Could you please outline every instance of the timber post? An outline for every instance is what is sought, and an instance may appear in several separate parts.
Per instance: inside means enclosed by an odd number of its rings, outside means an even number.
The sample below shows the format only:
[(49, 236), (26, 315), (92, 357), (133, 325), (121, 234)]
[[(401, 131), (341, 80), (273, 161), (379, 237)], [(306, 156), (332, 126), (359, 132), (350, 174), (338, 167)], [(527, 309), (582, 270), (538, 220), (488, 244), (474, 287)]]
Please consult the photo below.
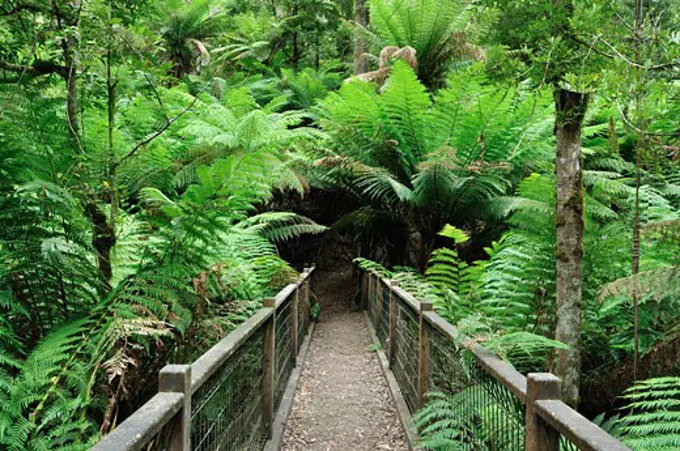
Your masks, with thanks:
[(525, 447), (526, 451), (560, 451), (559, 433), (541, 418), (536, 411), (536, 401), (545, 400), (560, 400), (561, 396), (561, 380), (553, 374), (549, 373), (530, 373), (527, 377), (526, 415), (525, 419), (526, 433), (526, 442)]
[(184, 395), (182, 408), (178, 415), (178, 424), (172, 431), (168, 449), (170, 451), (182, 451), (191, 449), (190, 444), (191, 436), (191, 365), (167, 365), (159, 372), (159, 392), (166, 392), (181, 393)]

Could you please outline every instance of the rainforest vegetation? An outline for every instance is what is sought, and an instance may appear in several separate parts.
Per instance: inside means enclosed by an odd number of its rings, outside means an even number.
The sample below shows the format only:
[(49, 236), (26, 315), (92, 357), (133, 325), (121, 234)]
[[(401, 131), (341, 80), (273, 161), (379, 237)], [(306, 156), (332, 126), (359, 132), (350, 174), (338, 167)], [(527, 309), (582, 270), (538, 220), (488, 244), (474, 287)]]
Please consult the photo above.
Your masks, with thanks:
[[(192, 362), (295, 277), (303, 262), (322, 259), (326, 248), (392, 277), (418, 297), (433, 300), (437, 310), (466, 336), (497, 352), (523, 372), (550, 370), (563, 379), (563, 398), (636, 450), (680, 450), (680, 0), (0, 0), (0, 450), (88, 449), (155, 393), (158, 370), (167, 363)], [(426, 429), (423, 440), (431, 449), (447, 449), (446, 420)], [(434, 402), (422, 418), (447, 419), (446, 403)]]

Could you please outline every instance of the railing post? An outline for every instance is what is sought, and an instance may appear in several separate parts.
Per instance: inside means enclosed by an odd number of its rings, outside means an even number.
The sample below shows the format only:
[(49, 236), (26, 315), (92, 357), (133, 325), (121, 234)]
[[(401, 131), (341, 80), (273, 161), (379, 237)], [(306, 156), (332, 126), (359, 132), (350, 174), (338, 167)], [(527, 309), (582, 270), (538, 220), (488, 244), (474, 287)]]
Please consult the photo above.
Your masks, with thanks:
[(525, 419), (526, 425), (526, 451), (559, 451), (559, 433), (543, 420), (536, 412), (535, 403), (540, 400), (559, 400), (561, 392), (561, 382), (558, 377), (550, 373), (529, 373), (527, 377), (526, 415)]
[(376, 279), (375, 285), (376, 289), (375, 290), (376, 301), (375, 324), (374, 323), (376, 335), (379, 335), (383, 305), (382, 287), (382, 283), (379, 275), (376, 275), (375, 279)]
[(398, 285), (396, 281), (390, 281), (389, 300), (390, 317), (389, 326), (389, 336), (388, 359), (388, 365), (391, 369), (395, 357), (396, 345), (395, 347), (397, 331), (397, 300), (392, 287), (397, 287)]
[(429, 301), (420, 301), (420, 308), (419, 335), (418, 362), (418, 373), (417, 377), (418, 391), (418, 404), (420, 409), (425, 406), (427, 394), (429, 390), (430, 374), (430, 341), (428, 329), (424, 319), (424, 312), (433, 311), (433, 303)]
[(184, 403), (177, 426), (172, 432), (168, 449), (170, 451), (181, 451), (190, 450), (191, 416), (191, 365), (167, 365), (159, 372), (159, 392), (169, 392), (182, 393), (184, 396)]
[(275, 334), (276, 302), (275, 298), (266, 298), (264, 301), (264, 307), (273, 308), (272, 314), (265, 324), (263, 359), (262, 395), (263, 409), (263, 421), (267, 430), (268, 438), (272, 438), (272, 428), (274, 416), (274, 401), (275, 379)]
[(293, 367), (297, 366), (297, 355), (298, 351), (297, 347), (298, 339), (298, 325), (299, 303), (299, 289), (300, 285), (297, 285), (293, 297), (292, 301), (291, 324), (291, 354)]

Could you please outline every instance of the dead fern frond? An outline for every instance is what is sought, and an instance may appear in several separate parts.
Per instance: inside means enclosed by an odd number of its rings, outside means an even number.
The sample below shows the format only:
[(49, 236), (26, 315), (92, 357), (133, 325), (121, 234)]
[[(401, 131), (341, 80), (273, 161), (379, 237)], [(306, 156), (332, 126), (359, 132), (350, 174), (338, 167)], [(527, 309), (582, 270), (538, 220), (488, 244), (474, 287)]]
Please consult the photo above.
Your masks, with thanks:
[(599, 293), (599, 299), (602, 300), (608, 297), (621, 295), (632, 296), (635, 294), (644, 296), (651, 295), (654, 299), (659, 300), (680, 289), (680, 266), (671, 266), (638, 273), (638, 274), (618, 279), (603, 286)]

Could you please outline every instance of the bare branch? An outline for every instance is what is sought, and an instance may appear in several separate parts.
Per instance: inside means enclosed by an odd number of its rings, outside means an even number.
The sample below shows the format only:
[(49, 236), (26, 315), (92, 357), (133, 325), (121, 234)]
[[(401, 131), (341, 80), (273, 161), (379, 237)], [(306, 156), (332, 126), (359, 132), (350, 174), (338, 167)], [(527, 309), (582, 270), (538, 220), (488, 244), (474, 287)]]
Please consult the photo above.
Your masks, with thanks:
[(68, 76), (68, 69), (64, 66), (59, 65), (53, 62), (38, 60), (31, 65), (24, 65), (16, 64), (4, 61), (0, 61), (0, 70), (38, 76), (52, 74), (57, 74), (65, 78)]
[(680, 132), (663, 133), (659, 132), (654, 132), (644, 131), (633, 124), (626, 115), (623, 110), (617, 98), (615, 101), (619, 112), (622, 119), (626, 126), (627, 126), (636, 132), (642, 134), (650, 136), (680, 137)]

